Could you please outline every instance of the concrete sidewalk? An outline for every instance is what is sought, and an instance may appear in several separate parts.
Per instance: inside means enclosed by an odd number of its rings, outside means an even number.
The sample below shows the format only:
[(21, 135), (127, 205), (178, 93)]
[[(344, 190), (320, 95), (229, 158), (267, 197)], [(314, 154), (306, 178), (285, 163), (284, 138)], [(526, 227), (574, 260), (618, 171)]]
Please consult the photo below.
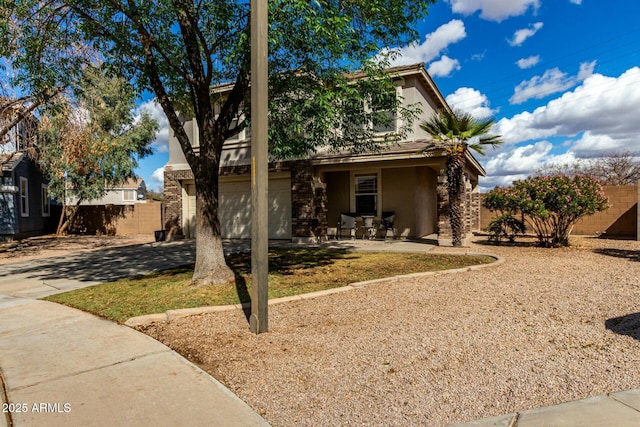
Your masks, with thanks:
[(555, 406), (543, 407), (512, 414), (466, 423), (456, 424), (451, 427), (566, 427), (635, 427), (640, 426), (640, 389), (611, 393), (604, 396), (599, 396), (560, 404)]
[(0, 395), (10, 403), (12, 412), (0, 415), (0, 426), (116, 426), (120, 425), (159, 426), (191, 425), (196, 426), (224, 425), (229, 426), (257, 426), (269, 425), (248, 406), (212, 377), (164, 345), (139, 332), (80, 311), (53, 303), (0, 295), (0, 365), (5, 391)]

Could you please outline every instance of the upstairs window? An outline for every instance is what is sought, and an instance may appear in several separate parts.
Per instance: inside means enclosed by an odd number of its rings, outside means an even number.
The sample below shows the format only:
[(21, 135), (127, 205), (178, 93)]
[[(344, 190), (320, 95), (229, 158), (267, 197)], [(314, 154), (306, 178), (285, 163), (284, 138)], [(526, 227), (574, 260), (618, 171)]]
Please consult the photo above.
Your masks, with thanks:
[(355, 175), (355, 209), (358, 216), (366, 215), (377, 216), (377, 197), (378, 191), (377, 174), (363, 174), (361, 175)]
[(382, 133), (397, 132), (396, 94), (396, 92), (386, 93), (376, 94), (371, 98), (372, 122), (374, 133)]

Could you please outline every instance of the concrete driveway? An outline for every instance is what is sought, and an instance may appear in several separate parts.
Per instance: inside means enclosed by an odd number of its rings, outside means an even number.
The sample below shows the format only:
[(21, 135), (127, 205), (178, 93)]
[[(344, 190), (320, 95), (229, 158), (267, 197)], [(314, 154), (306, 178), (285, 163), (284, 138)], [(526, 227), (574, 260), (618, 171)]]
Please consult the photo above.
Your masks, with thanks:
[(193, 263), (195, 259), (195, 242), (191, 240), (155, 243), (110, 248), (49, 258), (45, 258), (13, 263), (0, 264), (0, 294), (29, 298), (40, 298), (50, 295), (118, 279), (140, 275)]

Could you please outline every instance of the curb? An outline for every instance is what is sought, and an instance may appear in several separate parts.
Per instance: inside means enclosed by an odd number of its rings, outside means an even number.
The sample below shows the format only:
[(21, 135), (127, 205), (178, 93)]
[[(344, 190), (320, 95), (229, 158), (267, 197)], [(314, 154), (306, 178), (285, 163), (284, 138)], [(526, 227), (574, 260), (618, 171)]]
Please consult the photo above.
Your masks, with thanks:
[[(268, 300), (269, 306), (288, 302), (306, 300), (364, 288), (373, 285), (392, 282), (403, 279), (418, 278), (448, 274), (467, 272), (500, 265), (506, 261), (503, 257), (492, 254), (469, 252), (456, 254), (458, 255), (473, 256), (486, 256), (496, 259), (491, 263), (478, 265), (455, 269), (415, 273), (403, 275), (392, 276), (384, 278), (352, 283), (342, 287), (334, 288), (303, 294), (273, 299)], [(199, 307), (192, 308), (169, 310), (164, 313), (153, 314), (134, 317), (125, 321), (124, 325), (131, 327), (143, 327), (155, 323), (164, 322), (168, 323), (177, 319), (196, 315), (245, 309), (250, 308), (250, 303), (228, 305)]]

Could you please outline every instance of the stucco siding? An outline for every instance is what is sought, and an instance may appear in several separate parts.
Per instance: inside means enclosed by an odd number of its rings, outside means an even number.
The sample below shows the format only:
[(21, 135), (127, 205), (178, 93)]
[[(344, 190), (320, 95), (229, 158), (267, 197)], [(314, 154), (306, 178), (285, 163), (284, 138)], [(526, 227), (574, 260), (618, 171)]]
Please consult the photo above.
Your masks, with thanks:
[(327, 223), (329, 227), (335, 227), (340, 220), (340, 214), (343, 212), (350, 212), (350, 179), (348, 171), (341, 171), (339, 172), (327, 172), (324, 176), (324, 180), (327, 190)]
[(415, 168), (411, 167), (405, 168), (382, 169), (382, 211), (395, 211), (395, 232), (398, 237), (414, 237), (416, 232), (414, 187), (416, 184), (416, 177)]
[(433, 169), (426, 167), (417, 167), (416, 172), (415, 201), (416, 219), (416, 237), (423, 237), (437, 232), (437, 195), (436, 191), (437, 183), (437, 174)]
[(420, 123), (429, 119), (435, 110), (434, 106), (422, 84), (420, 84), (418, 79), (414, 77), (407, 77), (402, 91), (403, 103), (405, 106), (413, 104), (419, 103), (422, 111), (420, 116), (414, 121), (411, 134), (409, 135), (409, 139), (420, 139), (429, 138), (429, 134), (420, 128)]

